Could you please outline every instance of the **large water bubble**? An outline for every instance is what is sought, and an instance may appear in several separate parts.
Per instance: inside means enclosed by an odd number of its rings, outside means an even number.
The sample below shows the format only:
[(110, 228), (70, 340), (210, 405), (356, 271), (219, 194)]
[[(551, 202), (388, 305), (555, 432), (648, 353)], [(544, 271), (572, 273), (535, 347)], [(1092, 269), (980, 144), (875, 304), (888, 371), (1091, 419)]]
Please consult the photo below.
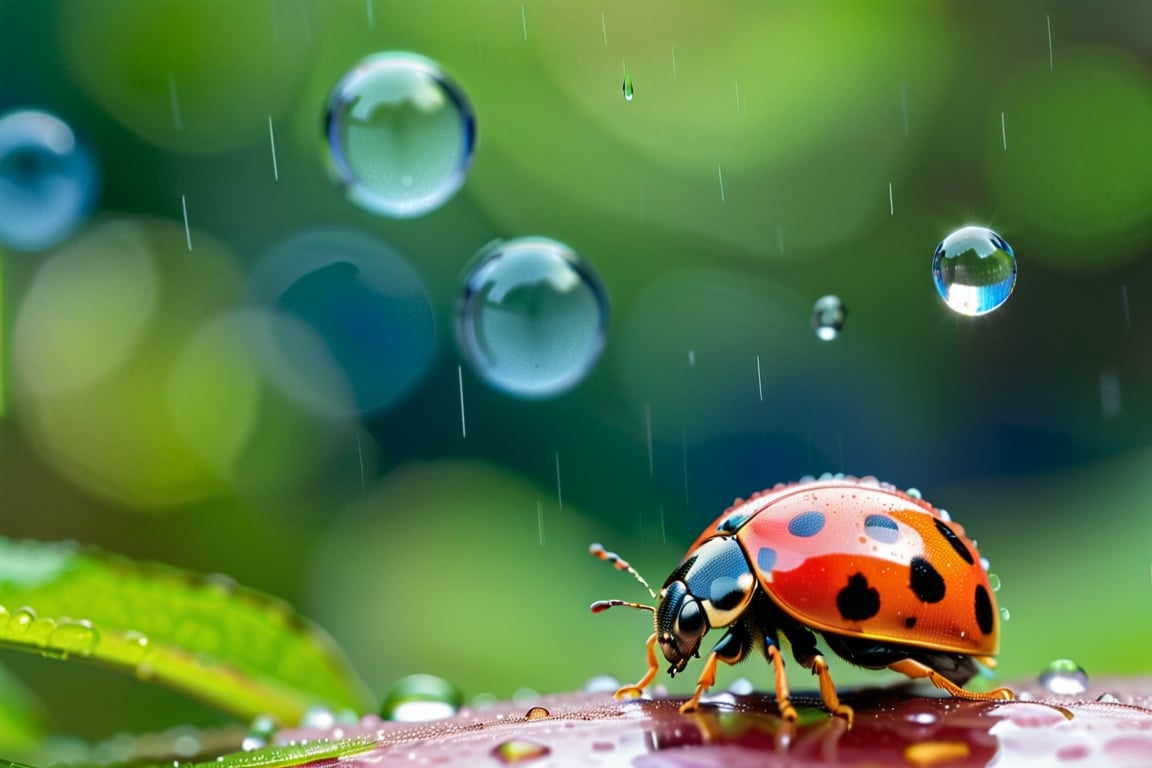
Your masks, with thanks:
[[(397, 251), (367, 234), (344, 228), (324, 228), (298, 233), (272, 248), (250, 277), (250, 294), (255, 304), (292, 316), (313, 332), (306, 340), (297, 333), (287, 336), (274, 328), (261, 362), (262, 367), (292, 398), (314, 409), (336, 414), (346, 408), (346, 392), (351, 391), (357, 410), (364, 413), (380, 410), (408, 392), (424, 373), (432, 360), (436, 333), (432, 309), (420, 277)], [(332, 371), (343, 372), (344, 381), (333, 380)]]
[(358, 63), (334, 88), (327, 109), (325, 131), (333, 177), (355, 204), (373, 213), (396, 218), (417, 217), (439, 207), (461, 187), (472, 160), (476, 134), (474, 111), (465, 93), (434, 61), (409, 53), (392, 52), (369, 56)]
[(90, 210), (96, 198), (99, 176), (94, 159), (67, 124), (49, 113), (23, 109), (0, 117), (0, 243), (17, 250), (36, 251), (53, 247), (72, 233)]
[(492, 386), (519, 397), (541, 399), (559, 394), (578, 384), (592, 368), (603, 349), (608, 318), (608, 301), (599, 280), (589, 264), (565, 244), (542, 237), (526, 237), (489, 244), (476, 255), (467, 272), (457, 319), (457, 334), (460, 348), (476, 372)]
[(999, 308), (1011, 294), (1016, 281), (1017, 267), (1013, 251), (1006, 241), (990, 229), (977, 226), (968, 226), (951, 233), (937, 246), (932, 263), (933, 278), (937, 291), (951, 309), (959, 313), (972, 316), (985, 314)]

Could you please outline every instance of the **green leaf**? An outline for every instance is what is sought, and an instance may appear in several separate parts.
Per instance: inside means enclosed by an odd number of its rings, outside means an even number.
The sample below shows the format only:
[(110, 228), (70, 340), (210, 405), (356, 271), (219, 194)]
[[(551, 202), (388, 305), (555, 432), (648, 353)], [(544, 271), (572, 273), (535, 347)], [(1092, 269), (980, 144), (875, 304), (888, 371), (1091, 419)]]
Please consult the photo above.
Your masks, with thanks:
[(69, 543), (16, 542), (0, 537), (0, 645), (62, 659), (83, 658), (129, 672), (140, 678), (165, 683), (244, 719), (267, 713), (286, 723), (294, 723), (312, 706), (367, 712), (373, 705), (368, 693), (330, 637), (280, 600), (235, 584), (230, 578), (216, 575), (202, 576), (165, 565), (138, 562)]

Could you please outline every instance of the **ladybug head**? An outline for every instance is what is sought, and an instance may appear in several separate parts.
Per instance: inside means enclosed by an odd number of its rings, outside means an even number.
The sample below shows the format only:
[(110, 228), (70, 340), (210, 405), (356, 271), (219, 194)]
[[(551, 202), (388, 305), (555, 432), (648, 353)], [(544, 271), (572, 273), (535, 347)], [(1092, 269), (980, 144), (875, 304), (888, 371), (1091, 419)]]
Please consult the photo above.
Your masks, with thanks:
[(669, 673), (673, 675), (683, 670), (691, 657), (697, 656), (702, 637), (711, 627), (726, 627), (736, 622), (752, 598), (756, 583), (740, 544), (733, 537), (715, 537), (704, 542), (670, 575), (661, 592), (655, 614), (655, 628), (658, 642), (665, 657), (670, 663)]

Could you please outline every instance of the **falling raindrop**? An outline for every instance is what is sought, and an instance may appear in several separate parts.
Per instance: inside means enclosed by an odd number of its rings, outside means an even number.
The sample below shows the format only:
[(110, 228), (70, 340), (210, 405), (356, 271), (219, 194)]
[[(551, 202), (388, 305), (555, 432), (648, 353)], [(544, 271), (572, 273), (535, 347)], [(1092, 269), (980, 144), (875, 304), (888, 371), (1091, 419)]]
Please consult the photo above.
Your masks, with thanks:
[(811, 320), (812, 326), (818, 338), (824, 341), (830, 341), (836, 339), (844, 327), (847, 311), (840, 298), (834, 295), (826, 295), (817, 300), (814, 305)]
[(381, 718), (398, 722), (421, 722), (442, 719), (455, 714), (463, 703), (463, 697), (458, 688), (449, 682), (437, 676), (425, 674), (415, 674), (399, 679), (386, 694), (381, 707)]
[(1011, 619), (1011, 614), (1008, 608), (1001, 606), (999, 609), (999, 614), (1002, 621), (1007, 621)]
[(475, 371), (492, 386), (516, 397), (540, 399), (558, 395), (579, 383), (596, 363), (603, 348), (608, 318), (608, 304), (605, 292), (592, 267), (566, 245), (543, 237), (527, 237), (490, 244), (479, 252), (467, 270), (457, 317), (457, 338), (460, 349)]
[(1088, 676), (1084, 669), (1071, 660), (1067, 659), (1059, 659), (1050, 663), (1040, 676), (1039, 682), (1050, 693), (1062, 695), (1078, 695), (1084, 693), (1088, 687)]
[(988, 576), (989, 584), (993, 592), (998, 592), (1001, 587), (1001, 580), (997, 574), (993, 573), (989, 573)]
[(959, 229), (946, 237), (938, 246), (933, 257), (932, 272), (937, 291), (951, 309), (958, 313), (971, 316), (986, 314), (1000, 307), (1011, 294), (1016, 281), (1017, 265), (1012, 249), (998, 234), (984, 227), (970, 226)]
[(395, 218), (417, 217), (441, 206), (462, 186), (473, 157), (476, 134), (475, 115), (465, 92), (434, 62), (411, 53), (391, 52), (365, 57), (338, 82), (330, 98), (324, 126), (332, 176), (352, 202), (373, 213)]
[(100, 178), (94, 159), (67, 124), (49, 113), (32, 110), (9, 112), (0, 119), (0, 212), (0, 244), (20, 251), (40, 251), (56, 245), (73, 232), (94, 205)]
[(624, 70), (624, 76), (622, 90), (626, 101), (632, 101), (634, 96), (634, 88), (632, 80), (625, 65)]

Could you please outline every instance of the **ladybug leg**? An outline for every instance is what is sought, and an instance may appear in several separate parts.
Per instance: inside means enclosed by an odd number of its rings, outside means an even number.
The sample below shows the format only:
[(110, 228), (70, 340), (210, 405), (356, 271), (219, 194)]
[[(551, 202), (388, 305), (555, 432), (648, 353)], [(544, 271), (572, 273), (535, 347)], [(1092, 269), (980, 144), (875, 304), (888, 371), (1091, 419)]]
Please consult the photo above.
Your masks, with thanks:
[(752, 639), (746, 628), (741, 625), (735, 625), (715, 644), (707, 659), (698, 681), (694, 695), (680, 707), (680, 713), (687, 714), (693, 712), (698, 708), (700, 698), (714, 684), (717, 665), (720, 660), (732, 666), (743, 659), (752, 645)]
[(826, 708), (836, 716), (845, 719), (848, 725), (852, 724), (854, 713), (850, 706), (841, 703), (825, 659), (816, 646), (816, 638), (811, 632), (797, 625), (786, 628), (786, 635), (792, 646), (793, 654), (799, 664), (808, 669), (818, 678), (821, 696)]
[(768, 638), (765, 638), (765, 653), (774, 666), (775, 680), (775, 693), (781, 718), (789, 722), (795, 722), (798, 718), (798, 712), (791, 703), (790, 689), (787, 679), (783, 657), (778, 646)]
[(928, 678), (933, 685), (947, 692), (954, 697), (968, 700), (985, 701), (1010, 700), (1015, 699), (1015, 694), (1008, 688), (999, 688), (985, 693), (966, 691), (930, 667), (919, 661), (912, 659), (904, 659), (889, 665), (890, 669), (903, 674), (911, 678)]
[(614, 698), (621, 699), (628, 697), (637, 697), (641, 695), (644, 688), (652, 682), (659, 670), (659, 665), (656, 654), (657, 634), (653, 633), (647, 640), (647, 654), (648, 670), (641, 680), (633, 685), (622, 687), (615, 692)]

